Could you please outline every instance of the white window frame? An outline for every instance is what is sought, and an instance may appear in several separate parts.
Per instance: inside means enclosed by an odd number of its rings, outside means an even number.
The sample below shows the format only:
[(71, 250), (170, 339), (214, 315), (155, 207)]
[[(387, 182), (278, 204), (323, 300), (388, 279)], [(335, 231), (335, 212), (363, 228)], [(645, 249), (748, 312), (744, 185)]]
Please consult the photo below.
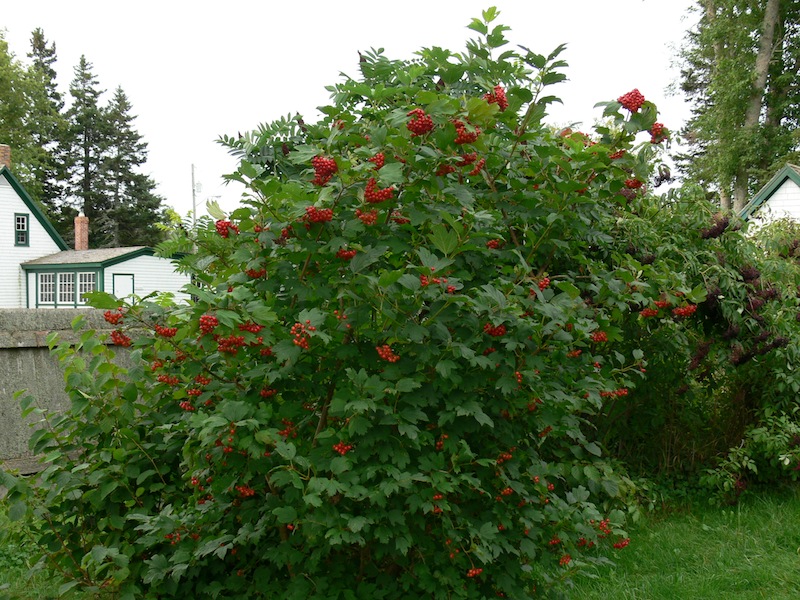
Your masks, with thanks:
[(97, 275), (93, 270), (88, 272), (78, 272), (77, 275), (78, 279), (77, 286), (77, 304), (81, 305), (86, 304), (86, 300), (84, 296), (85, 293), (94, 291), (97, 289), (96, 285)]
[(52, 272), (46, 273), (38, 273), (37, 276), (38, 300), (38, 305), (51, 305), (55, 304), (56, 282), (56, 274)]
[(75, 305), (75, 272), (59, 272), (57, 275), (57, 304), (62, 305)]

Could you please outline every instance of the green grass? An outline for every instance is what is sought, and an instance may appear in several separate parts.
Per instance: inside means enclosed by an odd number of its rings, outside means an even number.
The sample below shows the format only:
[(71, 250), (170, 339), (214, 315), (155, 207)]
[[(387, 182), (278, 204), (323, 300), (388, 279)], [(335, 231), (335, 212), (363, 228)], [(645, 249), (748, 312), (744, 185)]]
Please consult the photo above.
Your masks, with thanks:
[(696, 502), (688, 510), (652, 515), (631, 529), (631, 544), (616, 555), (616, 565), (597, 568), (594, 572), (598, 579), (580, 578), (572, 594), (572, 598), (584, 600), (606, 599), (623, 600), (753, 600), (757, 599), (784, 600), (800, 598), (800, 487), (743, 498), (739, 506), (719, 508)]
[(47, 600), (57, 598), (58, 585), (48, 573), (39, 572), (30, 577), (29, 573), (32, 554), (31, 550), (23, 545), (14, 545), (4, 536), (14, 528), (19, 528), (20, 524), (9, 522), (6, 515), (7, 507), (0, 500), (0, 600)]

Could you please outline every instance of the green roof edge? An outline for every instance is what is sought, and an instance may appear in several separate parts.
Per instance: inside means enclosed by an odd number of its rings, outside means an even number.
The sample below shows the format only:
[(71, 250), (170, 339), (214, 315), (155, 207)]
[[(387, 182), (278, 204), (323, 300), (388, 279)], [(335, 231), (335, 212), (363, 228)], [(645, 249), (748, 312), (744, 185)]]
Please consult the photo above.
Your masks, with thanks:
[(4, 176), (9, 183), (26, 205), (30, 211), (47, 232), (56, 245), (62, 250), (70, 250), (68, 246), (49, 220), (7, 166), (4, 165), (0, 167), (0, 176)]
[(768, 200), (787, 179), (791, 179), (796, 184), (800, 187), (800, 167), (795, 166), (787, 163), (783, 168), (779, 170), (761, 190), (759, 190), (741, 211), (739, 215), (742, 219), (746, 220), (763, 204)]
[(102, 261), (98, 261), (79, 263), (67, 263), (32, 265), (20, 265), (26, 271), (51, 271), (57, 269), (88, 268), (90, 267), (97, 268), (104, 268), (144, 255), (154, 255), (154, 250), (150, 247), (143, 247), (136, 250)]

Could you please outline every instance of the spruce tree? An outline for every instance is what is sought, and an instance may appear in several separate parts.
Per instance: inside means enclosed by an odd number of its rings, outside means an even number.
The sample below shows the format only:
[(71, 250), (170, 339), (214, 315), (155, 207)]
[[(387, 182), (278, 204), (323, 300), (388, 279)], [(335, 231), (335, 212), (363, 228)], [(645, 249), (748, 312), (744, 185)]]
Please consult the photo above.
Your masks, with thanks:
[[(65, 207), (64, 213), (70, 215), (82, 210), (89, 219), (89, 247), (105, 247), (114, 241), (109, 234), (108, 215), (111, 205), (105, 192), (107, 187), (104, 178), (104, 160), (108, 144), (109, 130), (108, 120), (98, 100), (103, 93), (92, 70), (93, 66), (86, 60), (85, 56), (81, 56), (79, 63), (75, 68), (74, 77), (69, 88), (72, 103), (66, 113), (68, 123), (65, 138), (64, 160), (67, 176), (65, 183), (70, 208)], [(68, 218), (64, 224), (67, 239), (74, 235)]]
[(110, 205), (107, 222), (108, 244), (115, 246), (142, 245), (154, 245), (162, 240), (162, 234), (156, 227), (156, 223), (163, 220), (162, 199), (155, 194), (155, 182), (141, 171), (147, 160), (147, 145), (132, 124), (136, 118), (132, 113), (132, 105), (122, 88), (118, 87), (105, 113), (109, 133), (103, 169), (106, 192)]

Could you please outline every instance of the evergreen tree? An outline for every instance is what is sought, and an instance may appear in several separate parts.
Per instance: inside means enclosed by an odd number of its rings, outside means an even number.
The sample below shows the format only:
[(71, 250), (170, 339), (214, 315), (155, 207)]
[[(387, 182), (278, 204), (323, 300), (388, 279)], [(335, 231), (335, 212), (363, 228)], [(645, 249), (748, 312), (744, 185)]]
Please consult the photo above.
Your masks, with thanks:
[(800, 67), (800, 3), (793, 0), (698, 0), (697, 7), (702, 14), (697, 28), (687, 35), (688, 43), (681, 52), (683, 63), (680, 86), (694, 104), (692, 117), (683, 133), (689, 144), (689, 154), (680, 161), (690, 178), (718, 189), (722, 209), (741, 210), (751, 195), (768, 180), (786, 160), (796, 160), (799, 144), (792, 132), (797, 129), (800, 94), (796, 75)]
[(106, 220), (106, 234), (110, 245), (117, 246), (140, 245), (155, 245), (163, 238), (155, 223), (163, 221), (162, 199), (155, 194), (155, 182), (141, 171), (147, 159), (147, 145), (133, 126), (135, 116), (131, 114), (132, 106), (122, 88), (118, 87), (105, 113), (109, 128), (109, 134), (104, 165), (104, 176), (106, 191), (111, 207)]
[[(111, 206), (105, 191), (107, 186), (104, 181), (104, 165), (105, 153), (108, 145), (109, 129), (108, 119), (99, 103), (99, 98), (103, 93), (92, 70), (92, 65), (82, 56), (74, 71), (75, 75), (69, 87), (72, 103), (66, 113), (68, 123), (65, 138), (64, 164), (67, 176), (65, 184), (70, 207), (64, 207), (64, 213), (68, 217), (81, 210), (89, 219), (89, 247), (106, 247), (111, 241), (108, 230), (107, 216)], [(73, 235), (71, 219), (67, 218), (63, 224), (67, 239)]]
[(40, 187), (39, 199), (55, 222), (60, 222), (60, 206), (63, 193), (62, 181), (65, 175), (62, 165), (63, 144), (62, 139), (65, 132), (66, 122), (62, 114), (64, 103), (62, 96), (58, 90), (56, 80), (57, 75), (54, 65), (57, 60), (55, 42), (49, 45), (42, 30), (38, 28), (32, 32), (31, 49), (28, 56), (32, 61), (29, 71), (31, 78), (35, 81), (37, 89), (45, 91), (37, 96), (32, 108), (35, 118), (31, 120), (31, 133), (38, 157), (37, 163), (33, 169), (34, 177)]

